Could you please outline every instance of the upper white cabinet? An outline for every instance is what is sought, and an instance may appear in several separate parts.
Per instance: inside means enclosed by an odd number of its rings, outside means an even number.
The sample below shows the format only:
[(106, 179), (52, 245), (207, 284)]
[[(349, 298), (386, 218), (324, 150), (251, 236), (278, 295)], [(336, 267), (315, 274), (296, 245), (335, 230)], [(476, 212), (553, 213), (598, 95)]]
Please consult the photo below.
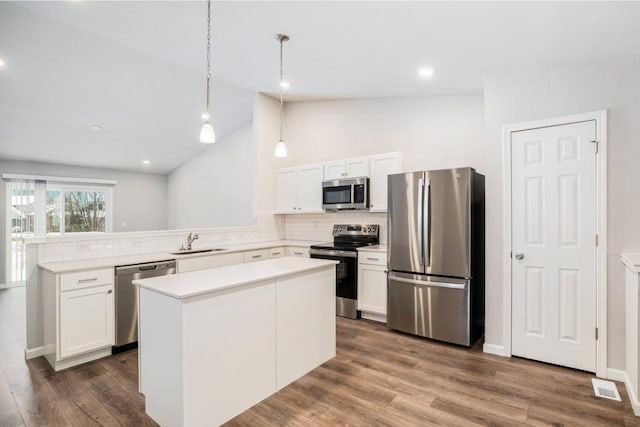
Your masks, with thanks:
[(371, 156), (370, 159), (370, 212), (387, 212), (387, 191), (388, 181), (387, 176), (393, 174), (401, 172), (401, 152), (394, 152)]
[(324, 180), (332, 180), (353, 177), (358, 177), (369, 176), (369, 157), (360, 157), (356, 158), (345, 159), (324, 163)]
[(280, 169), (276, 170), (276, 213), (316, 213), (323, 212), (322, 205), (322, 196), (323, 164), (311, 164), (297, 167)]

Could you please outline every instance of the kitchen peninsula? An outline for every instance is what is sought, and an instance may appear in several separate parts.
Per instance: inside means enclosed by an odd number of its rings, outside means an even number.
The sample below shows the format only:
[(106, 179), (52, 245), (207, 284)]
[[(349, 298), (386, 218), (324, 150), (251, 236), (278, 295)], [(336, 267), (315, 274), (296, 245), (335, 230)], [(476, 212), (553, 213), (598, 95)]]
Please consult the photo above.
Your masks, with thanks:
[(139, 333), (140, 369), (139, 386), (146, 399), (146, 412), (162, 426), (205, 425), (219, 425), (239, 414), (321, 364), (335, 356), (335, 261), (292, 257), (284, 257), (257, 262), (134, 281), (140, 291)]

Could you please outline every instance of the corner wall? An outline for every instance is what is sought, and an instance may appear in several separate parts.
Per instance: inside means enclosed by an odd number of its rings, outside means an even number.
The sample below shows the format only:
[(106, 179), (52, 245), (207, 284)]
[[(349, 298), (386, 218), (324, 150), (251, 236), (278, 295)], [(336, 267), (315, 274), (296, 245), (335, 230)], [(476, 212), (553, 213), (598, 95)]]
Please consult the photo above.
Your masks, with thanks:
[(621, 252), (640, 252), (640, 229), (637, 225), (640, 208), (640, 192), (637, 160), (640, 156), (639, 138), (640, 126), (640, 67), (612, 68), (579, 68), (548, 70), (534, 70), (518, 73), (491, 74), (485, 77), (484, 114), (484, 143), (486, 151), (486, 231), (487, 237), (486, 260), (486, 343), (500, 347), (504, 344), (502, 310), (502, 291), (504, 278), (502, 272), (503, 235), (502, 170), (502, 129), (504, 125), (606, 109), (608, 113), (608, 203), (608, 367), (619, 369), (625, 369), (624, 316), (624, 270), (619, 258)]

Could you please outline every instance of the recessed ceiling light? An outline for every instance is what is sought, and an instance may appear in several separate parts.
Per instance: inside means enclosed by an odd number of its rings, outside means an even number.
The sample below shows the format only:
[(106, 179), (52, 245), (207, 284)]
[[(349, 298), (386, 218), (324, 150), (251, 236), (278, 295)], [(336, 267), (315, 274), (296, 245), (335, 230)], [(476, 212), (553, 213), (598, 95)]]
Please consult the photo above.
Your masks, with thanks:
[(145, 165), (149, 165), (150, 163), (150, 161), (148, 160), (144, 160), (141, 162)]
[(102, 126), (100, 125), (93, 125), (89, 128), (95, 131), (99, 131), (102, 130)]
[(434, 70), (430, 68), (425, 67), (418, 69), (418, 73), (421, 77), (425, 78), (429, 78), (433, 76), (434, 74)]
[(284, 80), (281, 80), (283, 81), (279, 81), (281, 82), (279, 83), (282, 88), (288, 88), (290, 87), (290, 83)]
[(3, 68), (6, 64), (4, 60), (0, 58), (0, 68)]

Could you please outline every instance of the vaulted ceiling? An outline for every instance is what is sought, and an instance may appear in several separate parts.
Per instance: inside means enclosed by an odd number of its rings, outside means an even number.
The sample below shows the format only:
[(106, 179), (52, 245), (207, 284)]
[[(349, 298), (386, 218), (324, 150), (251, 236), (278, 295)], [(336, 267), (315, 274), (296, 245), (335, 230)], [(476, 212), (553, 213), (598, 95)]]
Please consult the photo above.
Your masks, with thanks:
[[(631, 2), (241, 2), (213, 2), (214, 123), (220, 140), (251, 120), (254, 92), (277, 92), (278, 46), (273, 34), (286, 32), (292, 39), (285, 46), (285, 72), (291, 86), (285, 95), (291, 99), (309, 99), (482, 94), (484, 73), (548, 67), (601, 66), (640, 64), (640, 4)], [(7, 64), (0, 72), (0, 157), (142, 170), (141, 160), (148, 158), (153, 162), (146, 170), (166, 173), (206, 148), (196, 141), (204, 102), (205, 32), (205, 2), (119, 2), (55, 1), (0, 3), (0, 56)], [(416, 74), (419, 66), (433, 67), (435, 75), (426, 81)], [(95, 123), (102, 126), (101, 132), (89, 129)]]

